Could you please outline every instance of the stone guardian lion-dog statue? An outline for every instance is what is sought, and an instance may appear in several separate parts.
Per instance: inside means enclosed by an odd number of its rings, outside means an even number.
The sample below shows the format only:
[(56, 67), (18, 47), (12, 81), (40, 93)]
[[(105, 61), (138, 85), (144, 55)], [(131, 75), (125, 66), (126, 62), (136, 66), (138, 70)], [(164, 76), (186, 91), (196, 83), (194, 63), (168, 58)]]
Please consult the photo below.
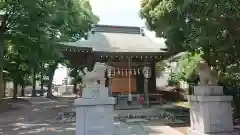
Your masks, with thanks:
[(209, 85), (213, 86), (217, 86), (218, 84), (218, 78), (217, 73), (212, 67), (208, 67), (210, 66), (204, 61), (202, 61), (198, 63), (197, 66), (197, 70), (199, 77), (200, 82), (199, 85), (204, 86), (209, 86)]

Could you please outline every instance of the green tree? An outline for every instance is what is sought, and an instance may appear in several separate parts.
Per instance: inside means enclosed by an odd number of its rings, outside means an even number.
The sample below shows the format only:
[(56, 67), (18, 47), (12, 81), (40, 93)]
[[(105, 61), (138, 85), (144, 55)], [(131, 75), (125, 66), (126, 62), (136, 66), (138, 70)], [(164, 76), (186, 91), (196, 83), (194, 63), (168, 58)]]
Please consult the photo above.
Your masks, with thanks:
[(84, 69), (83, 71), (84, 67), (79, 67), (77, 68), (72, 68), (70, 71), (69, 76), (72, 77), (72, 81), (71, 82), (73, 85), (73, 92), (76, 93), (77, 93), (77, 85), (81, 83), (82, 83), (82, 76), (86, 75), (85, 74)]
[(179, 83), (180, 81), (184, 81), (190, 83), (197, 83), (198, 81), (198, 74), (196, 73), (197, 63), (202, 60), (201, 58), (201, 54), (197, 53), (187, 53), (187, 54), (182, 56), (178, 62), (178, 68), (177, 70), (172, 72), (170, 75), (169, 81), (170, 85), (175, 85)]
[[(63, 61), (60, 49), (61, 47), (59, 43), (65, 41), (76, 41), (86, 36), (87, 31), (88, 31), (92, 24), (98, 23), (98, 19), (92, 12), (91, 7), (88, 1), (84, 0), (37, 0), (33, 1), (21, 0), (22, 1), (14, 0), (8, 0), (0, 3), (0, 10), (4, 13), (1, 27), (0, 36), (0, 40), (6, 40), (13, 44), (16, 54), (18, 54), (22, 60), (18, 60), (16, 64), (19, 65), (24, 61), (27, 61), (29, 66), (32, 71), (33, 81), (33, 96), (35, 96), (35, 91), (34, 91), (36, 76), (41, 68), (38, 68), (46, 65), (47, 69), (46, 73), (49, 79), (48, 90), (48, 96), (51, 97), (51, 91), (53, 76), (59, 62), (63, 62)], [(2, 63), (3, 57), (1, 52), (0, 61)], [(0, 74), (2, 74), (2, 65), (4, 64), (0, 64), (1, 68)], [(0, 50), (2, 51), (3, 42), (0, 46)]]
[[(30, 70), (29, 70), (30, 68), (27, 62), (15, 49), (14, 45), (9, 44), (8, 46), (7, 53), (5, 53), (5, 66), (8, 67), (4, 69), (9, 73), (4, 76), (6, 77), (13, 82), (14, 85), (13, 98), (17, 98), (17, 89), (18, 91), (17, 87), (20, 85), (22, 88), (22, 94), (24, 91), (25, 86), (29, 83), (29, 78), (31, 74)], [(22, 96), (24, 95), (23, 93)]]
[[(61, 23), (64, 21), (66, 22), (64, 23), (63, 23), (59, 30), (61, 34), (60, 35), (59, 41), (76, 41), (84, 37), (85, 38), (87, 34), (87, 33), (92, 25), (98, 22), (98, 17), (93, 14), (91, 7), (89, 2), (85, 0), (69, 0), (68, 2), (63, 5), (65, 5), (63, 9), (58, 12), (57, 16), (56, 23)], [(54, 57), (58, 59), (54, 61), (56, 63), (52, 63), (52, 67), (50, 68), (49, 68), (51, 72), (49, 72), (50, 78), (49, 87), (51, 82), (52, 85), (52, 82), (53, 76), (59, 62), (62, 62), (61, 56), (59, 57)], [(59, 3), (59, 7), (62, 7), (63, 3)], [(62, 18), (59, 18), (59, 16), (62, 16)], [(50, 94), (47, 95), (50, 96)]]
[(174, 50), (179, 52), (184, 51), (191, 51), (189, 52), (202, 51), (203, 53), (202, 58), (217, 69), (225, 72), (234, 67), (239, 67), (239, 63), (240, 58), (239, 51), (239, 36), (240, 28), (239, 30), (240, 9), (239, 5), (240, 1), (236, 0), (229, 1), (227, 0), (218, 1), (214, 0), (213, 1), (207, 0), (187, 0), (183, 1), (173, 0), (142, 0), (141, 5), (141, 12), (140, 10), (141, 17), (145, 19), (150, 29), (156, 31), (157, 36), (166, 38), (166, 43), (170, 50)]
[[(0, 84), (2, 87), (2, 70), (4, 66), (3, 63), (3, 42), (6, 41), (12, 44), (12, 49), (14, 47), (15, 52), (19, 57), (20, 58), (23, 58), (23, 54), (27, 54), (26, 49), (31, 45), (35, 44), (37, 39), (35, 35), (35, 39), (34, 37), (34, 32), (40, 34), (40, 32), (36, 30), (38, 27), (39, 18), (43, 17), (44, 18), (42, 14), (36, 14), (34, 15), (39, 17), (34, 19), (32, 14), (33, 14), (35, 10), (37, 3), (41, 4), (39, 0), (38, 1), (16, 0), (4, 0), (6, 1), (1, 1), (0, 6), (0, 10), (2, 14), (1, 24), (0, 37), (0, 49), (1, 53), (0, 60), (0, 70), (1, 68), (0, 75)], [(18, 59), (17, 63), (14, 64), (18, 66), (19, 66), (22, 60)], [(0, 93), (0, 100), (2, 96), (2, 88), (1, 86)], [(27, 59), (24, 60), (27, 61)]]
[(167, 66), (167, 64), (163, 61), (159, 61), (161, 62), (157, 62), (156, 65), (156, 72), (158, 76), (164, 71)]

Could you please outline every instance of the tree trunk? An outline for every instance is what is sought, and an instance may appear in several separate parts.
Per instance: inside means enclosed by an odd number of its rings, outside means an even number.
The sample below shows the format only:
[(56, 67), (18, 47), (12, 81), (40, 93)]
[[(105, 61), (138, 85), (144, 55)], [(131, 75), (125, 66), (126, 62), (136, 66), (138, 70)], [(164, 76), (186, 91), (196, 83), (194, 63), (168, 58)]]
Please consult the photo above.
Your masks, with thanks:
[(13, 89), (13, 99), (17, 99), (18, 87), (18, 85), (15, 81), (14, 83), (13, 86), (14, 84)]
[(43, 85), (44, 87), (43, 80), (43, 65), (41, 63), (41, 72), (40, 77), (41, 87), (41, 91), (40, 95), (43, 96), (44, 90)]
[(21, 97), (24, 97), (25, 95), (25, 86), (22, 86), (21, 89)]
[(4, 79), (3, 91), (4, 89), (4, 99), (6, 96), (6, 83), (7, 83)]
[(3, 76), (4, 60), (4, 34), (6, 30), (6, 22), (8, 18), (8, 16), (6, 12), (5, 15), (1, 15), (2, 21), (1, 19), (0, 34), (0, 102), (4, 96), (3, 80)]
[(47, 98), (51, 98), (52, 96), (52, 84), (54, 73), (49, 76), (48, 84), (47, 97)]
[(48, 76), (49, 78), (48, 83), (47, 98), (51, 98), (53, 96), (52, 93), (52, 83), (55, 71), (57, 67), (59, 62), (58, 61), (54, 63), (49, 67), (48, 71), (49, 69)]
[(41, 75), (41, 91), (40, 95), (43, 96), (45, 91), (44, 90), (43, 79)]
[(77, 96), (77, 83), (78, 82), (74, 81), (73, 86), (73, 91)]
[(33, 82), (32, 85), (33, 83), (32, 88), (32, 97), (36, 97), (36, 68), (33, 69), (33, 74), (32, 78)]
[(4, 53), (3, 55), (4, 51), (4, 41), (3, 37), (4, 39), (3, 33), (4, 32), (0, 31), (0, 100), (4, 97), (4, 93), (3, 82), (3, 70), (4, 64), (3, 66), (4, 58)]

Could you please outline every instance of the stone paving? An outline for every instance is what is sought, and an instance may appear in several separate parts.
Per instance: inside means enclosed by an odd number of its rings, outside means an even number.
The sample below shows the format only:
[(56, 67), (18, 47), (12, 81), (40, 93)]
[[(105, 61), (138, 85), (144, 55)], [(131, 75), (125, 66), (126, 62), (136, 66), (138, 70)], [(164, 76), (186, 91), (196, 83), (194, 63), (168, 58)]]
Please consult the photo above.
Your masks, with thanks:
[[(58, 122), (54, 121), (54, 120), (59, 112), (70, 111), (73, 109), (70, 107), (72, 103), (72, 99), (69, 100), (64, 98), (60, 100), (52, 100), (41, 98), (36, 98), (32, 99), (28, 99), (32, 102), (32, 106), (25, 107), (20, 110), (17, 110), (0, 114), (0, 135), (75, 135), (75, 123), (66, 123)], [(115, 128), (115, 135), (172, 135), (170, 134), (179, 135), (183, 134), (169, 127), (164, 125), (159, 121), (152, 122), (137, 122), (132, 124), (128, 124), (123, 122), (114, 122)]]

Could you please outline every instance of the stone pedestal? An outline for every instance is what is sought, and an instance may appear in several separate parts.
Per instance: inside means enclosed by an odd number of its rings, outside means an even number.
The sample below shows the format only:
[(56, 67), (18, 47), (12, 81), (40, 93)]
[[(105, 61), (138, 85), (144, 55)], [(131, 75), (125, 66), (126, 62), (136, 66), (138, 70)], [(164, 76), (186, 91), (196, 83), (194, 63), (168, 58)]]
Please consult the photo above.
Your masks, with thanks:
[(101, 85), (93, 85), (89, 86), (83, 90), (83, 97), (75, 100), (76, 112), (76, 135), (113, 135), (114, 133), (114, 129), (113, 125), (114, 119), (114, 109), (115, 99), (113, 98), (108, 96), (108, 89)]
[(190, 107), (190, 112), (191, 126), (189, 130), (189, 135), (238, 135), (238, 133), (234, 131), (233, 127), (232, 108), (231, 106), (232, 96), (224, 96), (223, 92), (223, 88), (220, 86), (197, 86), (195, 87), (194, 88), (194, 95), (191, 95), (187, 98), (189, 98), (191, 109)]

